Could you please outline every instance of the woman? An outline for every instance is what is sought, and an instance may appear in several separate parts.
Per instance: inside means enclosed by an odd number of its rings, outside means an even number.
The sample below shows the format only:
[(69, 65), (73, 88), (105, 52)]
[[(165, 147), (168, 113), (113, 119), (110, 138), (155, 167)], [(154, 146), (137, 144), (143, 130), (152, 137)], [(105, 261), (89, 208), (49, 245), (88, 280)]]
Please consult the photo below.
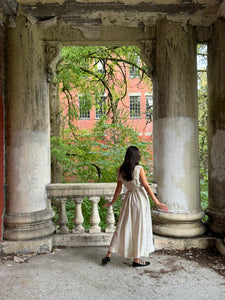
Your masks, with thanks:
[(106, 264), (110, 262), (111, 252), (119, 253), (126, 258), (133, 259), (133, 267), (138, 267), (150, 265), (150, 262), (141, 260), (142, 256), (148, 257), (150, 253), (155, 251), (153, 242), (153, 238), (151, 217), (150, 206), (148, 196), (148, 194), (157, 206), (164, 211), (168, 212), (168, 209), (166, 205), (159, 202), (152, 191), (147, 181), (144, 170), (139, 164), (141, 157), (138, 148), (134, 146), (129, 146), (126, 152), (125, 160), (118, 170), (117, 179), (117, 185), (112, 202), (104, 204), (103, 207), (108, 207), (116, 201), (122, 190), (122, 183), (127, 188), (127, 192), (123, 202), (120, 215), (117, 226), (112, 238), (107, 255), (102, 260), (102, 264)]

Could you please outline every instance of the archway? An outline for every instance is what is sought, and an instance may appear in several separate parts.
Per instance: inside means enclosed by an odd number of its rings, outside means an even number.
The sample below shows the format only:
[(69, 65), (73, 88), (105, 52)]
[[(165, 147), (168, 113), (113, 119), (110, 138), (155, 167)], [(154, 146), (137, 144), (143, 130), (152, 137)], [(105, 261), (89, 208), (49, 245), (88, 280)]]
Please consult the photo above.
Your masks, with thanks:
[[(87, 9), (82, 11), (82, 5), (76, 3), (70, 20), (64, 5), (46, 5), (39, 4), (35, 7), (23, 5), (21, 14), (12, 19), (6, 33), (7, 55), (7, 141), (6, 145), (7, 151), (6, 165), (7, 173), (7, 208), (5, 237), (9, 239), (24, 239), (48, 235), (54, 231), (50, 221), (51, 216), (46, 195), (45, 186), (50, 181), (48, 88), (46, 66), (49, 74), (56, 60), (58, 45), (84, 45), (104, 43), (114, 44), (118, 43), (135, 44), (141, 47), (153, 77), (155, 89), (155, 116), (156, 128), (155, 135), (157, 139), (155, 152), (160, 154), (156, 161), (156, 180), (159, 185), (159, 196), (170, 206), (171, 214), (166, 216), (157, 212), (156, 233), (179, 236), (194, 236), (205, 232), (200, 222), (202, 215), (199, 205), (199, 185), (198, 181), (196, 123), (197, 118), (196, 101), (196, 73), (195, 50), (197, 41), (210, 41), (210, 79), (211, 107), (210, 119), (211, 125), (210, 138), (212, 143), (211, 162), (211, 189), (213, 198), (210, 211), (213, 231), (224, 232), (224, 203), (221, 197), (224, 184), (224, 175), (218, 162), (221, 154), (223, 158), (223, 152), (219, 137), (224, 135), (224, 118), (217, 118), (217, 109), (224, 111), (222, 99), (224, 87), (222, 80), (215, 81), (214, 72), (223, 78), (223, 55), (217, 55), (216, 71), (213, 61), (215, 54), (225, 47), (222, 35), (223, 20), (216, 21), (219, 12), (213, 13), (206, 24), (198, 18), (205, 9), (204, 5), (196, 4), (173, 6), (173, 16), (160, 16), (167, 6), (157, 5), (153, 7), (149, 4), (142, 6), (138, 4), (132, 9), (125, 5), (112, 5), (111, 10), (107, 11), (111, 3), (103, 7), (83, 5)], [(178, 146), (174, 155), (165, 156), (162, 149), (173, 149), (174, 143)], [(189, 7), (181, 23), (179, 13)], [(212, 39), (210, 27), (213, 23), (212, 29), (215, 34)], [(166, 133), (170, 127), (169, 133), (174, 132), (173, 137)], [(215, 160), (213, 152), (220, 153)], [(29, 174), (29, 183), (23, 174)], [(175, 175), (172, 167), (177, 164)], [(138, 18), (134, 18), (133, 12), (137, 12)], [(218, 108), (213, 110), (215, 100)], [(63, 21), (59, 27), (58, 18)], [(173, 192), (169, 190), (168, 179)], [(82, 19), (77, 19), (78, 11)], [(36, 222), (37, 227), (29, 227)], [(186, 133), (185, 138), (179, 131)], [(18, 52), (24, 53), (18, 58)], [(145, 7), (148, 13), (142, 12)], [(172, 197), (168, 201), (168, 193)], [(154, 16), (150, 15), (153, 8)], [(205, 24), (206, 28), (198, 27)], [(193, 18), (188, 14), (193, 13)], [(173, 138), (178, 135), (178, 140)], [(215, 143), (214, 134), (217, 138)]]

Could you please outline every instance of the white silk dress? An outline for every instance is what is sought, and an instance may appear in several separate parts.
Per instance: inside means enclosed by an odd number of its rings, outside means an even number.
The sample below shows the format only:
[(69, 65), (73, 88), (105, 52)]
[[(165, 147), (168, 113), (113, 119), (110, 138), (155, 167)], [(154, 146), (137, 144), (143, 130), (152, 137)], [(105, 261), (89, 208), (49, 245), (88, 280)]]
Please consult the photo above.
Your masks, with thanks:
[(109, 249), (111, 252), (118, 253), (124, 257), (129, 259), (145, 257), (148, 257), (150, 253), (155, 251), (153, 240), (152, 224), (149, 199), (147, 193), (144, 188), (141, 184), (139, 179), (140, 175), (141, 166), (137, 165), (134, 170), (133, 175), (133, 181), (125, 181), (119, 173), (116, 179), (121, 181), (125, 186), (127, 190), (122, 206), (120, 215), (117, 226), (112, 238)]

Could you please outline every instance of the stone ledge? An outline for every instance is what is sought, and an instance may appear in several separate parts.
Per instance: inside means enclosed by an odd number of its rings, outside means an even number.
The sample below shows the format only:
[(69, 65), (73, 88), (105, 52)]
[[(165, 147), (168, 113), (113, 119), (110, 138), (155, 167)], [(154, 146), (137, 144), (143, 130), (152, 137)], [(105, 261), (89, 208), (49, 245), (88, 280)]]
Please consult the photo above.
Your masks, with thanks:
[(108, 233), (100, 232), (102, 233), (97, 233), (89, 234), (91, 233), (73, 234), (58, 234), (54, 235), (53, 240), (54, 247), (55, 246), (76, 247), (83, 247), (88, 246), (86, 247), (93, 246), (108, 246), (110, 243), (112, 237), (112, 233)]
[[(100, 232), (102, 233), (90, 234), (91, 233), (75, 234), (70, 233), (68, 234), (56, 234), (42, 239), (38, 239), (25, 241), (4, 241), (0, 242), (0, 254), (23, 253), (29, 253), (33, 252), (38, 253), (46, 253), (51, 251), (54, 246), (63, 247), (94, 247), (98, 246), (100, 247), (105, 246), (105, 247), (109, 246), (112, 237), (112, 233)], [(225, 247), (222, 241), (217, 240), (213, 237), (180, 238), (173, 238), (165, 237), (154, 235), (154, 242), (156, 250), (164, 249), (169, 250), (182, 250), (189, 249), (193, 248), (204, 249), (215, 246), (215, 243), (219, 252), (225, 255)]]
[(194, 248), (202, 249), (206, 249), (214, 246), (215, 244), (215, 238), (213, 237), (203, 237), (183, 238), (176, 238), (166, 237), (155, 235), (154, 236), (154, 242), (156, 250), (164, 249), (169, 250), (184, 250)]
[[(54, 246), (76, 247), (93, 246), (108, 246), (111, 240), (112, 233), (106, 233), (102, 232), (100, 233), (92, 234), (88, 233), (78, 234), (58, 234), (53, 236), (53, 242)], [(154, 235), (154, 242), (156, 250), (164, 249), (171, 250), (182, 250), (194, 248), (204, 249), (215, 246), (215, 237), (206, 237), (184, 238), (173, 238), (165, 237)]]
[(15, 241), (4, 241), (0, 242), (0, 250), (1, 250), (0, 254), (9, 254), (13, 253), (18, 254), (39, 253), (39, 254), (51, 252), (53, 245), (53, 236), (49, 236), (44, 238), (31, 240)]

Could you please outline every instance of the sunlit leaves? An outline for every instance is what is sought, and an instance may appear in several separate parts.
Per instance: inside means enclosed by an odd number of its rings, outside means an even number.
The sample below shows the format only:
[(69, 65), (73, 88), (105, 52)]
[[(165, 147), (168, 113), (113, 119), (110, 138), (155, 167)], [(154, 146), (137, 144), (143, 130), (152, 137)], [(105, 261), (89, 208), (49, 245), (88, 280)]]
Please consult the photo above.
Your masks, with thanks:
[(207, 99), (208, 95), (207, 94), (207, 46), (204, 44), (199, 44), (197, 49), (198, 65), (198, 110), (199, 116), (198, 114), (199, 128), (199, 151), (200, 173), (200, 184), (201, 188), (200, 190), (201, 202), (201, 206), (204, 210), (208, 205), (208, 156), (207, 133)]
[(127, 93), (127, 80), (129, 67), (135, 67), (140, 75), (140, 81), (147, 80), (150, 86), (150, 81), (147, 75), (147, 68), (144, 64), (137, 60), (140, 51), (138, 47), (131, 46), (123, 47), (117, 47), (113, 46), (109, 47), (105, 46), (99, 47), (64, 47), (62, 50), (62, 58), (57, 67), (57, 72), (56, 79), (60, 85), (66, 99), (63, 110), (67, 109), (70, 110), (70, 119), (79, 117), (78, 108), (76, 104), (77, 98), (81, 96), (88, 100), (91, 108), (92, 105), (99, 105), (99, 98), (101, 101), (101, 96), (105, 96), (104, 102), (105, 112), (112, 121), (115, 124), (120, 117), (120, 113), (118, 109), (119, 102), (122, 102)]

